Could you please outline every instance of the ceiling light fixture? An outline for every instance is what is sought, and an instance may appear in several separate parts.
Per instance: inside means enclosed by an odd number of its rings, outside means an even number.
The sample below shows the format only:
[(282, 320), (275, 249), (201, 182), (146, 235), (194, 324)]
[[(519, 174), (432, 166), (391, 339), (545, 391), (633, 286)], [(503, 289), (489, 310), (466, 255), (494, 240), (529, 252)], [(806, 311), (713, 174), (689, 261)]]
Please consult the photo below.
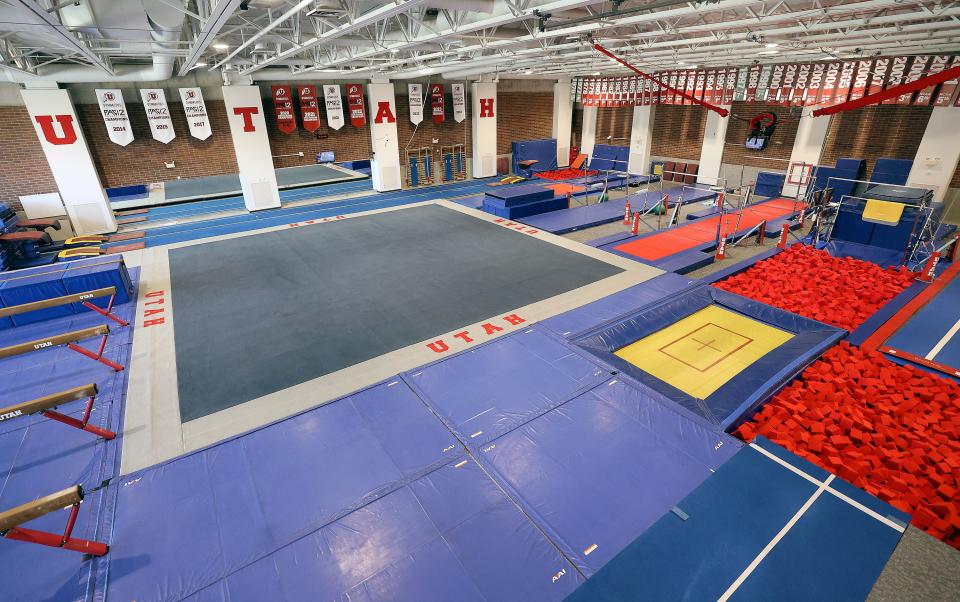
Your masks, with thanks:
[(767, 48), (774, 48), (778, 47), (778, 44), (776, 43), (770, 42), (772, 43), (766, 43), (765, 46)]
[(227, 50), (231, 47), (228, 44), (224, 43), (213, 43), (212, 47), (217, 50)]

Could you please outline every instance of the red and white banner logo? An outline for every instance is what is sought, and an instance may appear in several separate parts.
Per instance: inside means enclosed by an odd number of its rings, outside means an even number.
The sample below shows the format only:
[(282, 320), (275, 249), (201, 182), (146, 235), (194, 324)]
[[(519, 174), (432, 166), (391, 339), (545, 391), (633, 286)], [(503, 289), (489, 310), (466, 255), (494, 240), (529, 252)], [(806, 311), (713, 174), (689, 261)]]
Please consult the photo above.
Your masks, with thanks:
[(183, 107), (191, 136), (200, 140), (204, 140), (210, 137), (212, 132), (204, 100), (200, 88), (180, 88), (179, 91)]
[(299, 92), (301, 108), (301, 116), (304, 129), (310, 132), (315, 132), (320, 126), (320, 120), (317, 89), (316, 85), (300, 85)]
[(443, 84), (434, 83), (430, 85), (431, 111), (433, 121), (438, 124), (443, 122), (445, 120), (444, 103), (444, 89)]
[(360, 128), (366, 126), (366, 118), (362, 84), (356, 83), (351, 84), (346, 84), (348, 108), (349, 108), (351, 124), (355, 127)]
[(339, 85), (323, 85), (325, 104), (328, 126), (334, 130), (340, 130), (345, 124), (344, 114)]
[(278, 129), (282, 132), (289, 134), (293, 132), (297, 129), (296, 118), (293, 107), (292, 92), (289, 85), (273, 85), (271, 89), (277, 124)]
[[(937, 74), (947, 69), (952, 58), (947, 55), (938, 55), (932, 57), (927, 72), (928, 75)], [(933, 103), (935, 99), (933, 94), (936, 90), (936, 86), (928, 86), (918, 92), (914, 100), (914, 105), (927, 106)]]
[(166, 144), (175, 139), (175, 134), (171, 118), (163, 89), (142, 89), (141, 96), (145, 108), (148, 121), (154, 139)]
[(96, 92), (100, 109), (108, 134), (109, 140), (121, 146), (125, 146), (132, 142), (134, 138), (121, 90), (117, 89), (111, 90), (105, 90), (97, 89)]

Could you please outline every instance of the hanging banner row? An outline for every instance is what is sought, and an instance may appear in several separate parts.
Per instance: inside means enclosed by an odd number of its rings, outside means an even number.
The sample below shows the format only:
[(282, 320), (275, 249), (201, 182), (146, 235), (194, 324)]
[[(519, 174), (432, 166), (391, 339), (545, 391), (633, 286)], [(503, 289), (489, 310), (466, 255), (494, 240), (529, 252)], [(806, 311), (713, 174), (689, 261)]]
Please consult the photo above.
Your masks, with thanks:
[[(122, 146), (130, 144), (134, 138), (121, 89), (96, 89), (98, 103), (111, 141)], [(153, 139), (167, 144), (176, 137), (163, 89), (144, 89), (140, 91)], [(212, 133), (205, 105), (200, 88), (179, 88), (180, 96), (191, 135), (201, 140), (208, 138)], [(297, 128), (293, 89), (288, 85), (273, 85), (270, 90), (278, 129), (287, 134), (293, 133)], [(300, 113), (303, 129), (314, 133), (321, 125), (318, 90), (316, 85), (297, 86), (300, 102)], [(323, 85), (323, 97), (329, 129), (340, 130), (345, 124), (345, 116), (341, 96), (340, 85)], [(345, 84), (350, 123), (357, 128), (365, 127), (367, 122), (362, 84)], [(420, 124), (423, 118), (424, 98), (422, 84), (408, 84), (410, 119), (413, 124)], [(445, 120), (444, 99), (444, 84), (429, 84), (429, 94), (432, 120), (438, 124)], [(451, 84), (454, 119), (458, 124), (466, 118), (465, 90), (463, 84)]]
[[(885, 57), (865, 60), (804, 64), (774, 65), (694, 70), (661, 71), (651, 75), (674, 90), (670, 90), (648, 79), (639, 77), (609, 78), (575, 78), (572, 82), (572, 93), (575, 100), (587, 106), (613, 107), (622, 106), (641, 106), (654, 104), (693, 105), (693, 98), (714, 104), (729, 104), (735, 101), (762, 102), (787, 106), (833, 105), (861, 98), (960, 65), (960, 56), (942, 55), (924, 55), (908, 57)], [(883, 101), (883, 104), (930, 106), (960, 106), (959, 82), (955, 79), (938, 85)]]

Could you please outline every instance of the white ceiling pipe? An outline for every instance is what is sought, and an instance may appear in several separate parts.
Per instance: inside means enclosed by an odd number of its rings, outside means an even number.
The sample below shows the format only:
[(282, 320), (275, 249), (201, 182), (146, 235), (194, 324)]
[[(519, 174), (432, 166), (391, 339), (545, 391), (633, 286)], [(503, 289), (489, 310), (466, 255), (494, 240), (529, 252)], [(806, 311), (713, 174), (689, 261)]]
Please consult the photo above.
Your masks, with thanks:
[(236, 48), (223, 59), (214, 65), (211, 69), (219, 68), (243, 50), (280, 25), (295, 16), (302, 10), (313, 3), (313, 0), (303, 0), (271, 22)]

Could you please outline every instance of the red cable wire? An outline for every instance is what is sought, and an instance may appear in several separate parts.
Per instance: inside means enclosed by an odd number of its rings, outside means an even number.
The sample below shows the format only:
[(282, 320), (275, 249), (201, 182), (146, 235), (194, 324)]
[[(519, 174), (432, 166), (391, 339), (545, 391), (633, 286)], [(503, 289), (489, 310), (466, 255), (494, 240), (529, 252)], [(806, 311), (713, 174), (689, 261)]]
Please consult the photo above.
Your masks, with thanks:
[(729, 111), (725, 109), (706, 102), (675, 88), (668, 85), (662, 81), (638, 69), (624, 60), (616, 56), (598, 43), (594, 43), (593, 48), (618, 62), (641, 76), (654, 82), (664, 89), (679, 95), (711, 110), (717, 113), (722, 117), (728, 117)]

